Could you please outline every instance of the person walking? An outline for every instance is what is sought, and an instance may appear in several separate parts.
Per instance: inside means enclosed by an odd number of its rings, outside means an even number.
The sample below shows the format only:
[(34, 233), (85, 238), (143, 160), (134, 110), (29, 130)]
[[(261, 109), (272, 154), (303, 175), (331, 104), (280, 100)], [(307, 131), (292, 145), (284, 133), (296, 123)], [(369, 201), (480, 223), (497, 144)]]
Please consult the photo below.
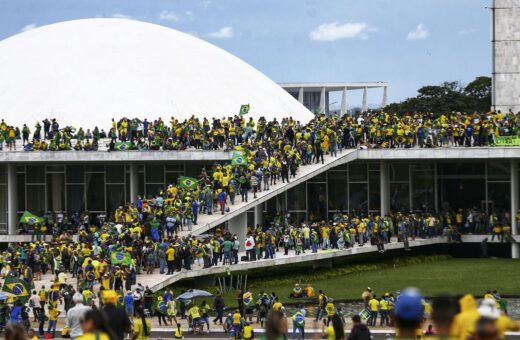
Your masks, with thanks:
[(91, 310), (91, 308), (83, 304), (83, 296), (79, 293), (75, 293), (72, 298), (74, 305), (75, 306), (68, 310), (66, 315), (65, 322), (66, 326), (70, 332), (70, 337), (74, 339), (82, 335), (83, 335), (83, 331), (81, 327), (81, 321), (84, 316), (87, 312)]

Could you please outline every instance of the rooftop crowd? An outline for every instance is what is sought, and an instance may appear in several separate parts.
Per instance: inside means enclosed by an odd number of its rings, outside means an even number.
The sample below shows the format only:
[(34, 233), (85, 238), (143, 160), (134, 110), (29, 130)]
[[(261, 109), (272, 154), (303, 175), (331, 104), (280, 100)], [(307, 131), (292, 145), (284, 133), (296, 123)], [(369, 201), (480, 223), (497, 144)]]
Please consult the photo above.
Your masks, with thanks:
[(93, 151), (98, 150), (101, 139), (110, 139), (108, 150), (115, 150), (115, 142), (131, 142), (129, 149), (140, 150), (183, 150), (189, 148), (209, 150), (229, 150), (239, 145), (245, 149), (274, 148), (281, 147), (288, 142), (296, 148), (313, 147), (313, 143), (317, 140), (328, 148), (335, 149), (365, 147), (388, 148), (471, 146), (487, 146), (496, 144), (496, 136), (517, 136), (520, 121), (517, 115), (511, 112), (505, 113), (499, 112), (467, 113), (455, 112), (442, 114), (428, 113), (413, 113), (402, 115), (380, 112), (368, 112), (340, 117), (320, 115), (305, 124), (291, 118), (268, 121), (264, 118), (256, 120), (242, 116), (202, 119), (193, 116), (183, 122), (172, 116), (169, 122), (158, 119), (153, 121), (131, 118), (112, 119), (112, 126), (106, 130), (96, 126), (92, 129), (84, 127), (61, 126), (57, 119), (47, 119), (37, 123), (32, 129), (25, 124), (21, 127), (9, 125), (3, 118), (0, 123), (0, 150), (6, 144), (5, 150), (16, 150), (16, 142), (21, 139), (25, 151), (46, 151), (75, 150)]

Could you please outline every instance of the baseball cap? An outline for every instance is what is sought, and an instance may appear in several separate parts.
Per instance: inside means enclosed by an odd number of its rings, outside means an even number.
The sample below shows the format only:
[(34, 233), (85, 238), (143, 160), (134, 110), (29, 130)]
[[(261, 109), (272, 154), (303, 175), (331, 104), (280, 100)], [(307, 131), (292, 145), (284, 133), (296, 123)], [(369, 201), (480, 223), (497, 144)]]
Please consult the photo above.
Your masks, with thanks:
[(395, 305), (395, 313), (397, 318), (408, 321), (419, 321), (422, 319), (424, 312), (424, 307), (422, 303), (423, 298), (417, 289), (411, 288), (406, 288), (402, 293), (397, 301)]

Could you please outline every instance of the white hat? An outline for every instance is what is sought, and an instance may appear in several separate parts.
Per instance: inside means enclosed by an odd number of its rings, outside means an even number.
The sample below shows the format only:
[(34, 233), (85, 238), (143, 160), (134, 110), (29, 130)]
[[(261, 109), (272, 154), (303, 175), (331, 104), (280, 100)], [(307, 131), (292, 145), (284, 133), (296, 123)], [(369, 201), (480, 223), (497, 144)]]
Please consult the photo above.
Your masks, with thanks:
[(498, 319), (501, 313), (500, 312), (496, 305), (496, 301), (495, 300), (490, 298), (487, 298), (482, 301), (480, 306), (478, 309), (480, 316), (492, 319)]

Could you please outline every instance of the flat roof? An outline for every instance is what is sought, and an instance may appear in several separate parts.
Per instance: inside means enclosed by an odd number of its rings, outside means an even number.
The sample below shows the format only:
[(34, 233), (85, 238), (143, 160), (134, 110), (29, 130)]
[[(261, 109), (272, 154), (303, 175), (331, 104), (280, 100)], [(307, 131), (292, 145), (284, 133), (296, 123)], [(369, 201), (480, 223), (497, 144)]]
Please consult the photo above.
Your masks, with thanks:
[(308, 91), (321, 91), (322, 88), (324, 88), (328, 91), (342, 91), (345, 87), (348, 90), (360, 90), (366, 88), (379, 88), (388, 87), (388, 82), (379, 82), (306, 82), (284, 83), (279, 83), (280, 86), (287, 90), (297, 90), (301, 88)]

